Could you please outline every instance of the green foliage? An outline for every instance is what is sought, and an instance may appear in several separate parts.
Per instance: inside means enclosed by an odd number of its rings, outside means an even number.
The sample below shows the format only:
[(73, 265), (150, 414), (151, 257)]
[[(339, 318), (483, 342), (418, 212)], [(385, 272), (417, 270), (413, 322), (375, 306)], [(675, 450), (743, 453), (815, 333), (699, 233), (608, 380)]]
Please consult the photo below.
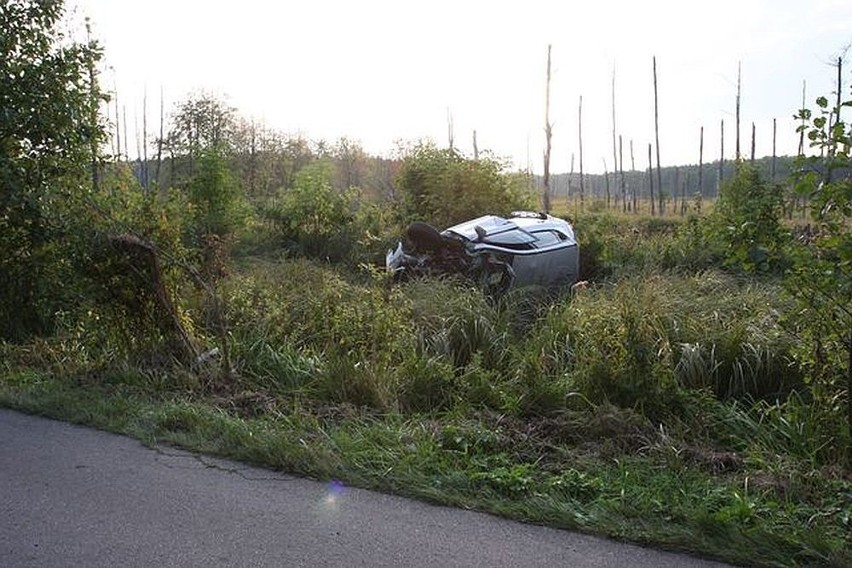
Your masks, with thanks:
[(191, 180), (189, 186), (191, 200), (193, 204), (196, 217), (196, 229), (201, 236), (214, 235), (220, 238), (229, 236), (245, 224), (247, 216), (247, 208), (240, 188), (230, 172), (221, 149), (213, 147), (202, 151), (199, 163), (199, 170)]
[[(795, 177), (797, 194), (808, 197), (815, 228), (808, 237), (791, 246), (792, 266), (787, 278), (787, 288), (798, 303), (798, 309), (790, 319), (797, 332), (806, 342), (799, 354), (801, 363), (814, 383), (814, 390), (821, 405), (831, 412), (841, 413), (845, 398), (847, 417), (847, 438), (852, 430), (852, 173), (852, 127), (840, 118), (842, 109), (852, 105), (852, 99), (831, 108), (826, 97), (819, 97), (816, 102), (820, 112), (815, 117), (809, 109), (802, 109), (798, 116), (805, 123), (799, 128), (819, 151), (818, 155), (799, 158), (800, 174)], [(852, 449), (846, 458), (852, 464)]]
[(520, 176), (505, 173), (503, 165), (491, 159), (470, 160), (451, 149), (439, 149), (431, 145), (417, 145), (405, 158), (397, 181), (402, 197), (403, 214), (408, 219), (424, 220), (436, 226), (446, 227), (468, 219), (491, 213), (505, 215), (513, 210), (526, 209), (534, 206), (535, 200)]
[(749, 272), (772, 272), (784, 267), (783, 248), (786, 242), (781, 220), (783, 201), (780, 189), (764, 181), (756, 169), (746, 162), (740, 162), (736, 170), (734, 177), (723, 184), (720, 197), (715, 206), (710, 225), (715, 232), (715, 238), (723, 244), (726, 263)]
[(60, 288), (69, 286), (68, 274), (71, 269), (64, 257), (63, 236), (78, 229), (79, 208), (87, 190), (82, 189), (104, 131), (96, 113), (102, 97), (94, 78), (94, 66), (101, 56), (101, 49), (94, 43), (81, 44), (68, 41), (58, 26), (64, 10), (62, 1), (8, 0), (0, 5), (0, 131), (0, 338), (20, 339), (31, 334), (49, 331), (55, 322), (54, 315), (62, 301)]
[(304, 167), (296, 176), (293, 187), (281, 191), (277, 199), (262, 209), (262, 215), (273, 222), (288, 247), (299, 255), (336, 262), (347, 261), (352, 263), (377, 261), (375, 250), (380, 250), (390, 226), (390, 213), (378, 205), (364, 200), (356, 187), (343, 190), (334, 189), (332, 182), (334, 173), (331, 162), (321, 161)]

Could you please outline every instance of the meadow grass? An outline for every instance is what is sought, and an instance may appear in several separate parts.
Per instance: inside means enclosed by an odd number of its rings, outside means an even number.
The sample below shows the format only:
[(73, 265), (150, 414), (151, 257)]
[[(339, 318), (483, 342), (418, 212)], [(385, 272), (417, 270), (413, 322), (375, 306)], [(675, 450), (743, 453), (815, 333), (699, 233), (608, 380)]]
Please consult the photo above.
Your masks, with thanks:
[(508, 516), (751, 565), (850, 565), (852, 481), (843, 457), (850, 438), (840, 415), (816, 404), (796, 357), (797, 343), (783, 324), (785, 301), (778, 282), (718, 270), (693, 220), (630, 220), (604, 215), (583, 220), (581, 242), (589, 249), (591, 284), (583, 291), (555, 298), (536, 290), (516, 290), (500, 300), (489, 300), (464, 280), (423, 279), (392, 286), (375, 269), (345, 270), (327, 263), (287, 257), (243, 258), (217, 288), (226, 308), (233, 369), (223, 378), (216, 366), (187, 369), (142, 352), (129, 359), (110, 338), (109, 320), (102, 317), (97, 331), (73, 325), (54, 337), (20, 345), (0, 344), (0, 405), (134, 436), (148, 444), (170, 444), (285, 471)]

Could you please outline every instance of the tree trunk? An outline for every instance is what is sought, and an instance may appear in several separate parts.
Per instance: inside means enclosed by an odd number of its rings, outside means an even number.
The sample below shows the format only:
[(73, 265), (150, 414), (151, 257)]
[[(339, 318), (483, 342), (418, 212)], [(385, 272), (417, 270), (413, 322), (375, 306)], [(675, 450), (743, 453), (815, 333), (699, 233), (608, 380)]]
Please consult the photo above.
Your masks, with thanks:
[(546, 93), (545, 108), (545, 129), (546, 143), (544, 157), (543, 186), (543, 202), (545, 213), (550, 213), (550, 170), (551, 148), (552, 126), (549, 120), (550, 96), (551, 70), (551, 45), (548, 45), (547, 56)]
[(610, 206), (610, 182), (609, 173), (607, 168), (606, 159), (602, 158), (604, 170), (605, 186), (605, 192), (606, 206), (608, 210)]
[(453, 118), (451, 112), (449, 108), (447, 108), (447, 114), (448, 136), (448, 142), (450, 151), (454, 151), (454, 137)]
[(568, 177), (568, 182), (566, 192), (566, 204), (570, 206), (570, 200), (572, 196), (572, 180), (574, 172), (575, 160), (575, 156), (573, 152), (571, 154), (570, 167), (570, 171)]
[(653, 175), (654, 175), (652, 159), (652, 146), (649, 142), (648, 147), (648, 168), (649, 192), (651, 207), (651, 212), (652, 216), (655, 215), (655, 207), (654, 188)]
[(753, 166), (755, 159), (756, 135), (756, 129), (754, 121), (752, 124), (751, 148), (750, 157), (750, 161)]
[(148, 279), (147, 283), (154, 296), (159, 312), (156, 319), (163, 333), (171, 336), (170, 346), (175, 356), (187, 365), (193, 364), (198, 355), (193, 342), (189, 334), (183, 326), (177, 311), (167, 291), (164, 283), (158, 254), (154, 245), (133, 235), (126, 234), (110, 237), (110, 242), (117, 250), (121, 251), (130, 262), (140, 269), (136, 272), (141, 275), (146, 275)]
[[(638, 184), (634, 184), (632, 187), (632, 204), (634, 213), (638, 213)], [(632, 138), (629, 143), (630, 147), (631, 169), (631, 173), (636, 172), (634, 148), (633, 142)]]
[(703, 198), (703, 162), (704, 140), (704, 128), (703, 125), (700, 129), (699, 158), (698, 179), (698, 212), (701, 213), (701, 206)]
[(160, 94), (160, 105), (159, 128), (159, 136), (157, 140), (157, 155), (156, 160), (155, 181), (159, 190), (162, 186), (160, 180), (162, 160), (162, 153), (164, 133), (164, 103), (163, 88), (161, 85)]
[(740, 143), (740, 119), (741, 97), (741, 61), (738, 65), (737, 92), (736, 97), (736, 125), (735, 156), (736, 162), (739, 162), (741, 158)]
[(717, 198), (720, 194), (724, 176), (724, 162), (725, 158), (724, 149), (724, 119), (721, 120), (720, 151), (720, 156), (718, 172), (718, 177)]
[[(615, 66), (613, 66), (612, 81), (612, 143), (614, 176), (617, 175), (618, 169), (618, 159), (616, 141), (616, 102), (615, 87), (616, 75)], [(607, 208), (609, 208), (609, 191), (607, 191)], [(617, 203), (617, 196), (616, 201)]]
[(618, 155), (619, 159), (618, 163), (618, 167), (620, 182), (620, 186), (622, 198), (622, 211), (626, 213), (628, 209), (627, 194), (627, 190), (624, 172), (623, 161), (623, 157), (622, 136), (619, 134), (618, 141)]
[(580, 184), (580, 208), (583, 209), (584, 205), (585, 186), (584, 183), (583, 156), (582, 118), (582, 94), (579, 98), (579, 118), (578, 122), (579, 140), (579, 162)]
[(118, 86), (114, 87), (115, 97), (115, 109), (116, 131), (117, 152), (116, 161), (119, 162), (121, 161), (122, 152), (121, 137), (121, 123), (119, 113), (119, 101), (117, 91), (117, 87)]
[(777, 121), (774, 117), (773, 120), (772, 150), (771, 173), (771, 180), (773, 184), (776, 182), (776, 173), (777, 157), (776, 153), (777, 127)]
[(662, 217), (664, 213), (664, 207), (662, 187), (661, 174), (660, 146), (659, 139), (659, 124), (658, 101), (658, 95), (656, 63), (656, 59), (654, 55), (653, 60), (654, 96), (655, 135), (656, 143), (657, 182), (657, 188), (659, 199), (659, 213)]

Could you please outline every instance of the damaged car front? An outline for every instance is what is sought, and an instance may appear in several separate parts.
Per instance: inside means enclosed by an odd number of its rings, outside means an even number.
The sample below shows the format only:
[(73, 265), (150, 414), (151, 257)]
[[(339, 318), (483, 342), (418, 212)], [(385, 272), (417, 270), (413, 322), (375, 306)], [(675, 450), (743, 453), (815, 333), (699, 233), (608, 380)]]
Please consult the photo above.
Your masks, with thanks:
[(568, 288), (577, 281), (579, 274), (579, 250), (571, 223), (546, 213), (514, 212), (507, 218), (494, 215), (487, 215), (452, 226), (440, 232), (426, 223), (416, 222), (408, 227), (404, 240), (386, 254), (386, 268), (397, 278), (427, 274), (458, 274), (476, 281), (489, 293), (502, 293), (510, 288), (534, 285), (554, 289)]

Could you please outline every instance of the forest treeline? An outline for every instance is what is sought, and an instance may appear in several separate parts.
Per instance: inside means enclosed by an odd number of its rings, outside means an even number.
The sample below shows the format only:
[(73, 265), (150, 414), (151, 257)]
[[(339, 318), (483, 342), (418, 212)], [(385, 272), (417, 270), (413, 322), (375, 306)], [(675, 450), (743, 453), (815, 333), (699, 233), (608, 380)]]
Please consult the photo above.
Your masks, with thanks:
[[(244, 117), (224, 99), (203, 92), (194, 94), (171, 109), (164, 135), (144, 134), (143, 149), (138, 149), (139, 158), (128, 158), (127, 140), (122, 151), (121, 123), (117, 112), (110, 135), (114, 161), (128, 163), (142, 187), (179, 187), (194, 175), (198, 148), (218, 146), (227, 157), (228, 166), (247, 196), (266, 198), (282, 188), (291, 187), (299, 170), (314, 162), (324, 161), (333, 166), (332, 186), (341, 192), (353, 187), (362, 188), (368, 197), (380, 200), (394, 198), (396, 177), (404, 157), (419, 142), (401, 143), (392, 156), (375, 156), (365, 151), (357, 140), (344, 137), (332, 142), (312, 140), (304, 136), (280, 132)], [(554, 199), (574, 206), (578, 205), (582, 189), (590, 203), (610, 197), (610, 208), (628, 210), (651, 197), (649, 170), (640, 168), (601, 174), (585, 174), (565, 172), (552, 174), (550, 182)], [(672, 212), (679, 212), (683, 202), (695, 204), (702, 199), (716, 199), (724, 181), (733, 177), (737, 166), (734, 159), (704, 163), (662, 167), (660, 177), (664, 202), (669, 203)], [(796, 168), (796, 158), (789, 156), (768, 156), (749, 161), (762, 178), (778, 184), (781, 192)], [(509, 161), (484, 150), (472, 158), (454, 150), (461, 157), (498, 161), (505, 169), (528, 175), (530, 191), (541, 192), (542, 177), (511, 166)]]

